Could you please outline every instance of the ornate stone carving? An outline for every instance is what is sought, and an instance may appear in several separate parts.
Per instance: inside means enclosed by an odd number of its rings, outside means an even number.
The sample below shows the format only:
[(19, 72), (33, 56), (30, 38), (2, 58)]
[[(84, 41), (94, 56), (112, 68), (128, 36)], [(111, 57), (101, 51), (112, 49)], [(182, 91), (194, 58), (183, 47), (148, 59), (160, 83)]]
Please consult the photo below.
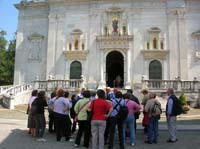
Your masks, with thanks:
[(44, 36), (37, 33), (35, 33), (31, 34), (28, 38), (28, 39), (30, 42), (28, 49), (29, 50), (28, 57), (28, 61), (35, 61), (40, 62), (41, 60), (41, 56), (40, 52), (42, 48), (42, 41), (44, 38)]
[(166, 59), (167, 56), (169, 52), (168, 50), (143, 50), (141, 51), (143, 54), (145, 59), (164, 59), (162, 60)]
[(73, 60), (86, 60), (86, 59), (88, 52), (89, 51), (66, 51), (62, 52), (64, 53), (66, 59)]
[(97, 36), (96, 39), (98, 45), (101, 50), (106, 49), (129, 49), (129, 42), (133, 40), (133, 35), (125, 35), (121, 36)]

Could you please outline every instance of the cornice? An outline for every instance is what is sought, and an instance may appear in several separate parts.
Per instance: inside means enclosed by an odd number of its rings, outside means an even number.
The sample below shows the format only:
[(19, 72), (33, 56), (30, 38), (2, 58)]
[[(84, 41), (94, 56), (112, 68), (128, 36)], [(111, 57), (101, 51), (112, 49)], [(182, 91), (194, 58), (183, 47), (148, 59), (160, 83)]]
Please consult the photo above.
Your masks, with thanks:
[(21, 2), (17, 4), (14, 4), (15, 7), (19, 10), (28, 8), (33, 7), (48, 7), (48, 5), (49, 7), (48, 2), (35, 2), (31, 1), (29, 2)]

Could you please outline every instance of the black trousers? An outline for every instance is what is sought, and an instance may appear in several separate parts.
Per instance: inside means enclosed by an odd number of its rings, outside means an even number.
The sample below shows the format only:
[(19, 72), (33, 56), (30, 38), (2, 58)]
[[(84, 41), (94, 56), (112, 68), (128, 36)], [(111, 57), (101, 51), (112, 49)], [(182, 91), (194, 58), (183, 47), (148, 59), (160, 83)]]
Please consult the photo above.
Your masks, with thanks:
[(66, 141), (68, 141), (70, 139), (71, 133), (71, 121), (69, 117), (69, 115), (65, 115), (54, 112), (55, 123), (56, 129), (56, 137), (57, 141), (60, 141), (62, 136), (64, 136)]
[(117, 120), (117, 118), (115, 117), (110, 117), (110, 133), (109, 144), (108, 148), (111, 149), (113, 149), (114, 142), (115, 130), (117, 124), (119, 135), (120, 145), (120, 149), (124, 149), (125, 148), (124, 144), (123, 133), (123, 121)]
[(75, 142), (75, 144), (80, 145), (81, 138), (84, 132), (84, 142), (83, 146), (85, 147), (89, 147), (90, 130), (91, 128), (90, 122), (86, 120), (78, 120), (79, 129), (78, 130)]
[(53, 112), (49, 112), (49, 132), (54, 132), (56, 130), (55, 127), (55, 122), (54, 113)]

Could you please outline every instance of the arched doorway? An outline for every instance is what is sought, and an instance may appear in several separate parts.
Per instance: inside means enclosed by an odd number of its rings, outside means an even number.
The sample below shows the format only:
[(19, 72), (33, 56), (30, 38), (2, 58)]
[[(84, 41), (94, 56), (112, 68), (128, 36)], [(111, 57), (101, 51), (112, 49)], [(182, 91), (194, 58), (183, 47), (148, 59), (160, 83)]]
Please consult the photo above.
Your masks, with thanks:
[(109, 53), (106, 58), (106, 80), (107, 86), (114, 87), (123, 87), (124, 83), (124, 59), (123, 55), (119, 52), (117, 51), (113, 51)]
[(162, 65), (158, 60), (154, 60), (150, 62), (149, 67), (149, 79), (157, 79), (161, 80), (162, 78)]

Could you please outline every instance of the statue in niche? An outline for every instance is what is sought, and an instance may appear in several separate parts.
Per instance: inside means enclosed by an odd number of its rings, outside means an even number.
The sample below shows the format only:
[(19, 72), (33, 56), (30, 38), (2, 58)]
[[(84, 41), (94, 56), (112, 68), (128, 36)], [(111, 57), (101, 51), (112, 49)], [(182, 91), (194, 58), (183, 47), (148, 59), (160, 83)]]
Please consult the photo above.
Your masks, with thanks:
[(113, 33), (118, 33), (118, 21), (116, 17), (114, 20), (113, 18), (112, 25), (113, 29)]
[(78, 40), (76, 40), (74, 46), (76, 50), (78, 50), (78, 46), (79, 44)]

